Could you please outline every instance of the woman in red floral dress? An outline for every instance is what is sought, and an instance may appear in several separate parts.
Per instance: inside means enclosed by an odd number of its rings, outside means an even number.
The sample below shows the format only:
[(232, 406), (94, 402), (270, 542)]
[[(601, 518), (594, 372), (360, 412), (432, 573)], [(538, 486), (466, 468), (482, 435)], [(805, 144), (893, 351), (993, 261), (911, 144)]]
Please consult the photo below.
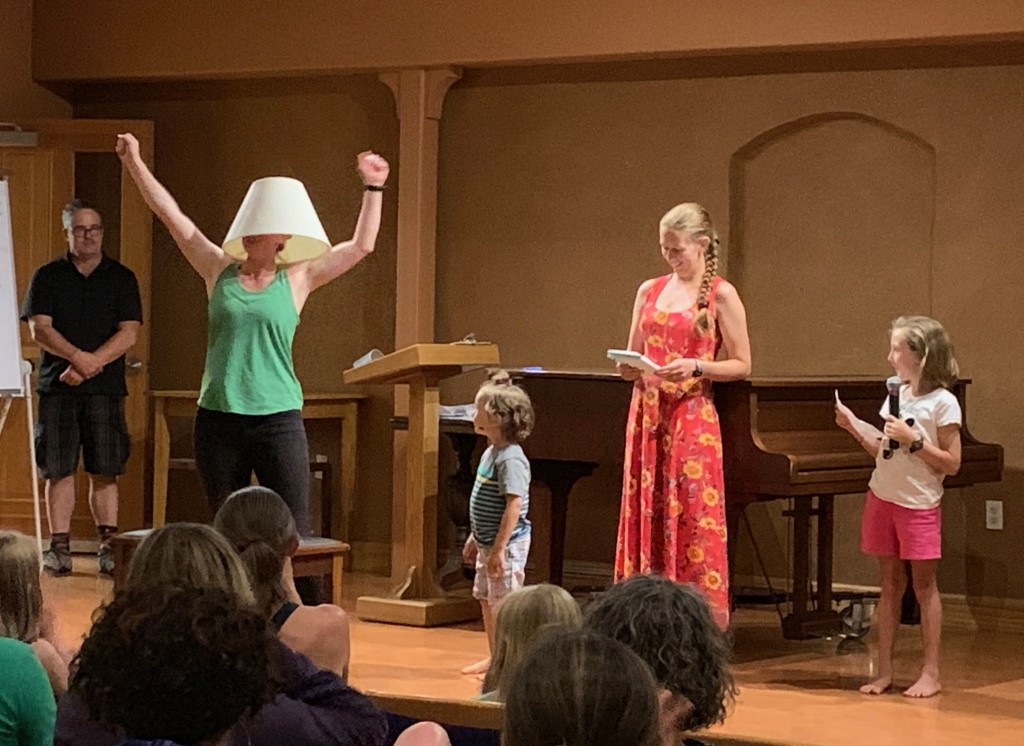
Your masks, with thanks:
[(744, 307), (735, 288), (717, 275), (719, 240), (706, 209), (688, 202), (671, 209), (660, 222), (660, 251), (672, 270), (671, 274), (643, 282), (636, 295), (628, 347), (649, 357), (659, 368), (651, 375), (626, 365), (618, 366), (622, 377), (635, 382), (627, 428), (623, 488), (615, 567), (615, 581), (639, 573), (659, 574), (679, 582), (691, 582), (706, 595), (719, 626), (726, 628), (729, 618), (725, 499), (720, 425), (712, 399), (711, 382), (743, 379), (750, 373), (750, 348)]

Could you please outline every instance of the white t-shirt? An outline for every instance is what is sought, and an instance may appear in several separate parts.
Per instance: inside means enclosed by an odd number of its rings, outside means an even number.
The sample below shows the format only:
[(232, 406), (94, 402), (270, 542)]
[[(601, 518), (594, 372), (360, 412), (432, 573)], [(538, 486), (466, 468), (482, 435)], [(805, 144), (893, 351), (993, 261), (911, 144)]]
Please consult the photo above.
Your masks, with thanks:
[[(895, 451), (890, 459), (883, 459), (883, 451), (888, 448), (888, 438), (883, 438), (876, 456), (876, 465), (869, 484), (870, 489), (881, 499), (912, 509), (928, 509), (939, 505), (943, 492), (942, 483), (945, 475), (932, 469), (918, 454), (910, 454), (908, 446), (902, 445)], [(915, 421), (913, 428), (928, 443), (938, 445), (938, 429), (943, 426), (962, 423), (962, 412), (958, 401), (952, 393), (943, 387), (916, 398), (911, 393), (909, 385), (902, 385), (900, 392), (900, 418), (904, 420), (913, 417)], [(888, 399), (881, 406), (880, 414), (883, 418), (889, 414)]]

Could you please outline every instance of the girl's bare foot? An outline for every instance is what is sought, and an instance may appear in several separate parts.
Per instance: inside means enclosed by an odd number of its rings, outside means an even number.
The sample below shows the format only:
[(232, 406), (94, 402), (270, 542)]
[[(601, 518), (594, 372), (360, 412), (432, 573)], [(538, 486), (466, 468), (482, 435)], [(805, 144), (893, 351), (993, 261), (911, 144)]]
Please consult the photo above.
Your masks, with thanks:
[(937, 676), (923, 673), (916, 683), (903, 692), (903, 696), (914, 698), (926, 698), (934, 696), (941, 692), (941, 686)]
[(479, 675), (486, 674), (491, 664), (491, 658), (489, 657), (461, 669), (461, 674), (472, 675)]
[(873, 695), (879, 695), (884, 693), (892, 686), (892, 675), (880, 677), (877, 679), (862, 686), (859, 691), (864, 694)]

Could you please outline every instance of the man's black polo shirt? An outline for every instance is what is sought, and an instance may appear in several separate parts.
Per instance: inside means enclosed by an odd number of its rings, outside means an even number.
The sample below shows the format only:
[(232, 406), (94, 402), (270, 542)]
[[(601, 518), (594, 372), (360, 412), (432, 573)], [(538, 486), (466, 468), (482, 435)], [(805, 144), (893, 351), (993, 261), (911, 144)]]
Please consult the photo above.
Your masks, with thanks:
[[(69, 253), (38, 268), (32, 278), (23, 304), (21, 319), (26, 322), (31, 315), (51, 316), (53, 327), (72, 344), (86, 352), (94, 352), (119, 330), (119, 322), (142, 321), (141, 300), (137, 280), (133, 272), (122, 264), (104, 255), (90, 276), (82, 276), (73, 263)], [(69, 365), (68, 361), (44, 350), (42, 354), (38, 388), (39, 393), (60, 393), (126, 395), (124, 355), (107, 365), (99, 374), (77, 386), (69, 386), (60, 381), (59, 377)]]

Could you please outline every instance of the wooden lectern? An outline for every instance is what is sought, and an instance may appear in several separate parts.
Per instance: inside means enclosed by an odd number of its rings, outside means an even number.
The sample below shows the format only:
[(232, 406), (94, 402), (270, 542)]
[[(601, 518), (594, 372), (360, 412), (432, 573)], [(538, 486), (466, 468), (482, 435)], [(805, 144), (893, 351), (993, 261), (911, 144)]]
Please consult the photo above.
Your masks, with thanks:
[(404, 486), (393, 485), (392, 578), (398, 585), (390, 596), (362, 596), (357, 601), (356, 612), (361, 619), (427, 627), (474, 619), (479, 616), (479, 602), (469, 597), (447, 596), (436, 583), (434, 576), (437, 562), (439, 411), (439, 381), (469, 369), (499, 364), (499, 353), (496, 345), (479, 343), (419, 344), (410, 346), (344, 373), (345, 384), (409, 384), (409, 417), (406, 478)]

